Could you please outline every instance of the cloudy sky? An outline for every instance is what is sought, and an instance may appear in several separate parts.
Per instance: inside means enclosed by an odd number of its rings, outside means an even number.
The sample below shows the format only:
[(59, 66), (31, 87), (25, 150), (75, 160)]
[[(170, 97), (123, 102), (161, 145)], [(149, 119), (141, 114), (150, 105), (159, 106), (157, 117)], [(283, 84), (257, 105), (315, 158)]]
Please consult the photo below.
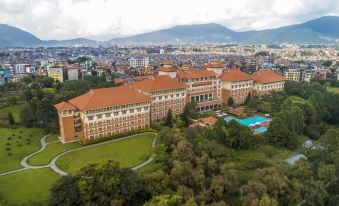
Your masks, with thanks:
[(165, 0), (54, 0), (0, 0), (0, 22), (21, 28), (34, 34), (42, 39), (67, 39), (81, 37), (88, 37), (99, 40), (103, 40), (118, 36), (123, 36), (141, 33), (169, 27), (180, 24), (213, 23), (218, 23), (235, 30), (240, 31), (246, 30), (272, 28), (301, 22), (326, 15), (339, 15), (339, 0)]

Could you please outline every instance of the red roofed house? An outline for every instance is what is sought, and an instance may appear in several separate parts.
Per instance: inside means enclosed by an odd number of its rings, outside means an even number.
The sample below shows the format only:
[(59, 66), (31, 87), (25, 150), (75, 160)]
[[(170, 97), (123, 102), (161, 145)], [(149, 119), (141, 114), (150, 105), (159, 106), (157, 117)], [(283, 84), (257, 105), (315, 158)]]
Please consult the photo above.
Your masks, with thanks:
[(132, 87), (137, 91), (142, 93), (152, 98), (151, 113), (151, 122), (155, 121), (160, 120), (165, 118), (167, 114), (169, 109), (171, 109), (173, 114), (178, 116), (182, 113), (185, 106), (186, 96), (186, 85), (174, 79), (167, 75), (161, 75), (159, 76), (151, 77), (148, 79), (136, 83), (128, 84)]
[(79, 96), (66, 102), (62, 102), (56, 105), (55, 106), (58, 112), (60, 127), (60, 133), (62, 142), (66, 142), (75, 141), (81, 139), (94, 139), (120, 133), (149, 127), (150, 123), (150, 108), (152, 99), (148, 96), (133, 90), (129, 86), (123, 85), (123, 86), (90, 90), (89, 92)]
[(287, 80), (285, 77), (268, 70), (259, 70), (259, 71), (251, 75), (253, 77), (254, 81), (253, 90), (253, 94), (256, 95), (260, 96), (265, 95), (271, 92), (272, 91), (282, 91), (284, 88), (285, 81)]
[(227, 105), (229, 98), (233, 99), (235, 104), (240, 104), (244, 103), (244, 102), (249, 93), (250, 94), (252, 90), (253, 82), (254, 81), (252, 76), (244, 72), (240, 71), (240, 69), (234, 68), (231, 69), (227, 71), (226, 71), (219, 77), (221, 81), (223, 103)]
[(215, 72), (204, 69), (190, 69), (181, 72), (177, 72), (176, 77), (179, 82), (186, 84), (187, 88), (187, 102), (197, 102), (197, 111), (207, 111), (212, 110), (216, 108), (221, 107), (222, 103), (221, 94), (221, 89), (220, 82)]

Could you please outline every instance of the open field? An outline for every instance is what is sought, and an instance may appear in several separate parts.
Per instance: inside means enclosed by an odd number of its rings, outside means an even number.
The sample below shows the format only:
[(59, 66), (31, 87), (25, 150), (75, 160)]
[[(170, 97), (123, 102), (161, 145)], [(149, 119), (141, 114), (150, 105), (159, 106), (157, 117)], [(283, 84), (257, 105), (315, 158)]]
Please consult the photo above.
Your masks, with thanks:
[(37, 150), (41, 147), (40, 140), (44, 134), (43, 129), (31, 128), (16, 128), (18, 129), (10, 128), (0, 128), (0, 172), (3, 172), (15, 169), (21, 168), (20, 162), (22, 158)]
[(59, 136), (59, 134), (53, 134), (49, 136), (48, 136), (45, 141), (47, 142), (45, 143), (54, 142), (52, 141), (57, 141)]
[(49, 164), (49, 163), (52, 159), (52, 158), (61, 153), (68, 150), (78, 148), (82, 146), (77, 142), (70, 143), (64, 144), (60, 142), (54, 142), (49, 144), (48, 144), (46, 149), (43, 151), (31, 157), (28, 161), (29, 164), (32, 165), (44, 165)]
[(63, 170), (68, 172), (73, 173), (80, 168), (85, 164), (97, 162), (103, 160), (114, 160), (119, 161), (122, 167), (131, 167), (136, 165), (146, 160), (150, 156), (152, 148), (152, 142), (154, 135), (152, 134), (142, 134), (139, 136), (134, 138), (128, 139), (123, 140), (86, 149), (77, 151), (67, 154), (59, 158), (56, 163), (59, 168)]
[(52, 184), (60, 177), (50, 169), (46, 168), (47, 169), (29, 169), (21, 172), (15, 173), (5, 176), (0, 176), (0, 193), (8, 205), (36, 205), (41, 204), (46, 205), (50, 194), (49, 190)]

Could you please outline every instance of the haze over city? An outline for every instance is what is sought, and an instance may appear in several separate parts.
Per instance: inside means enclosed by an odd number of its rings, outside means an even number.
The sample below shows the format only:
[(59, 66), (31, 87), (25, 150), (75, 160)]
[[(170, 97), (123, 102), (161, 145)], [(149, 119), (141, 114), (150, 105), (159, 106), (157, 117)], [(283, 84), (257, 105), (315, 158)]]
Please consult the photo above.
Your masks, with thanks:
[(253, 30), (258, 30), (279, 27), (303, 22), (323, 16), (332, 15), (339, 16), (339, 1), (335, 0), (324, 0), (320, 1), (312, 0), (240, 0), (236, 1), (226, 0), (218, 0), (206, 1), (202, 0), (192, 1), (182, 1), (178, 0), (166, 1), (148, 0), (144, 1), (126, 0), (28, 0), (0, 0), (0, 23), (8, 24), (25, 30), (44, 40), (54, 39), (58, 40), (84, 37), (96, 40), (108, 40), (115, 37), (125, 36), (167, 28), (177, 25), (197, 24), (206, 23), (217, 23), (236, 31)]

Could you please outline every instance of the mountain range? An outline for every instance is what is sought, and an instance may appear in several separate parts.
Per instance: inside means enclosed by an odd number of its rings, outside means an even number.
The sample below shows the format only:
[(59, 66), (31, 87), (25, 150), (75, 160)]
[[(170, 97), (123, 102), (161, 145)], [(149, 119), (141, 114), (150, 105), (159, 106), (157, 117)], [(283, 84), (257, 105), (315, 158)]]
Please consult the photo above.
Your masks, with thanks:
[(135, 35), (113, 39), (103, 42), (96, 41), (84, 38), (80, 38), (68, 40), (52, 40), (44, 41), (29, 33), (18, 28), (3, 24), (0, 24), (0, 47), (25, 47), (48, 46), (72, 46), (79, 45), (84, 46), (107, 45), (128, 45), (167, 44), (239, 44), (269, 44), (292, 43), (327, 44), (339, 43), (339, 17), (335, 16), (325, 16), (304, 23), (287, 26), (274, 29), (269, 29), (257, 31), (251, 31), (237, 32), (215, 23), (206, 24), (184, 25), (175, 26), (171, 28)]

